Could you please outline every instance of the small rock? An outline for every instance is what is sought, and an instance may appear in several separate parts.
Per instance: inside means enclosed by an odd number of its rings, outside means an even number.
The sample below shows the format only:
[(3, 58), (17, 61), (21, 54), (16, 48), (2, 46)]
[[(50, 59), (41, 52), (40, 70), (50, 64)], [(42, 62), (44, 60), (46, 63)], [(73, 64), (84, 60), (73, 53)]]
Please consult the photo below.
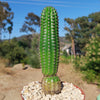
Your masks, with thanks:
[(77, 88), (71, 83), (66, 83), (68, 82), (64, 83), (63, 82), (63, 86), (64, 86), (61, 92), (62, 93), (51, 95), (50, 94), (46, 95), (44, 94), (40, 83), (37, 81), (31, 83), (29, 83), (28, 86), (24, 86), (22, 91), (21, 92), (22, 96), (24, 99), (25, 100), (83, 100), (84, 99), (84, 95), (82, 95), (80, 90)]

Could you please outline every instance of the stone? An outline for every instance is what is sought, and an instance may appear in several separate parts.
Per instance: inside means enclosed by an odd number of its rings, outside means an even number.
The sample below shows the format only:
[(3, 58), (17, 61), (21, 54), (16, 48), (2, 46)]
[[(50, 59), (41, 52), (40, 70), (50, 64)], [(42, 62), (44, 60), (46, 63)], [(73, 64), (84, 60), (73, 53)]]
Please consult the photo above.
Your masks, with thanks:
[(41, 85), (42, 84), (37, 81), (34, 82), (30, 83), (26, 86), (24, 86), (22, 92), (21, 90), (21, 94), (24, 99), (25, 100), (83, 100), (84, 99), (84, 95), (82, 95), (80, 90), (77, 88), (71, 83), (64, 82), (63, 85), (64, 86), (61, 92), (62, 93), (52, 95), (48, 94), (46, 96), (43, 92)]

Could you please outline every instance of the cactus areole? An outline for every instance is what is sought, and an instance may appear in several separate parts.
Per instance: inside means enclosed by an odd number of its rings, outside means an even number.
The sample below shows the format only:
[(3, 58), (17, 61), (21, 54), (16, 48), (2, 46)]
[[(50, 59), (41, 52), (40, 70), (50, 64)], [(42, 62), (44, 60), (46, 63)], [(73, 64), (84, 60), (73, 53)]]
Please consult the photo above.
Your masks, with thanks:
[(42, 68), (42, 72), (44, 76), (42, 80), (42, 88), (45, 94), (51, 94), (60, 93), (61, 91), (61, 82), (58, 76), (56, 76), (57, 70), (58, 70), (59, 56), (60, 49), (59, 48), (59, 42), (58, 27), (58, 18), (57, 13), (55, 9), (56, 8), (51, 7), (47, 7), (43, 9), (41, 16), (41, 25), (40, 40), (40, 60), (41, 64), (40, 64)]

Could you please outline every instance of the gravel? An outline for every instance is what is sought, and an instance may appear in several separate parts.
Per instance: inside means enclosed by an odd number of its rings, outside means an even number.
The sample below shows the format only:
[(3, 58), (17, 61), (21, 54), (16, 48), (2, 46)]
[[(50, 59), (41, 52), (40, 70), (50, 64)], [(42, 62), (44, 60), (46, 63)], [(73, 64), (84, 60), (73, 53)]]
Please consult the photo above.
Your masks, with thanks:
[(35, 82), (30, 83), (26, 86), (24, 86), (22, 91), (21, 92), (22, 98), (25, 100), (84, 100), (84, 96), (81, 92), (79, 88), (77, 88), (71, 83), (63, 82), (62, 85), (63, 83), (63, 87), (61, 93), (52, 95), (49, 94), (45, 95), (42, 90), (41, 83), (37, 81), (33, 81)]

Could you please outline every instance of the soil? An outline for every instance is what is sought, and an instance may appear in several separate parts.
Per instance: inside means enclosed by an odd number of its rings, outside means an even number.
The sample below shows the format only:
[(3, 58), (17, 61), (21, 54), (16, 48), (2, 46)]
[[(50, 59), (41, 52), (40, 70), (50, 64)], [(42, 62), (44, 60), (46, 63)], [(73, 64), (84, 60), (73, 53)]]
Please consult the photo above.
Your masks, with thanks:
[[(0, 69), (0, 100), (22, 100), (20, 94), (21, 91), (23, 87), (24, 86), (33, 81), (41, 81), (42, 77), (43, 77), (41, 69), (38, 69), (32, 68), (27, 65), (26, 64), (26, 69), (25, 67), (23, 71), (23, 67), (22, 64), (18, 64), (11, 68), (8, 68), (2, 67), (2, 69)], [(82, 79), (82, 75), (78, 72), (75, 71), (71, 64), (68, 64), (68, 65), (60, 63), (59, 66), (58, 73), (56, 74), (60, 77), (61, 81), (66, 81), (74, 84), (81, 88), (84, 91), (86, 99), (84, 100), (96, 100), (96, 97), (100, 94), (100, 90), (97, 86), (97, 85), (92, 84), (88, 84), (84, 81)], [(0, 66), (1, 68), (1, 64)]]

